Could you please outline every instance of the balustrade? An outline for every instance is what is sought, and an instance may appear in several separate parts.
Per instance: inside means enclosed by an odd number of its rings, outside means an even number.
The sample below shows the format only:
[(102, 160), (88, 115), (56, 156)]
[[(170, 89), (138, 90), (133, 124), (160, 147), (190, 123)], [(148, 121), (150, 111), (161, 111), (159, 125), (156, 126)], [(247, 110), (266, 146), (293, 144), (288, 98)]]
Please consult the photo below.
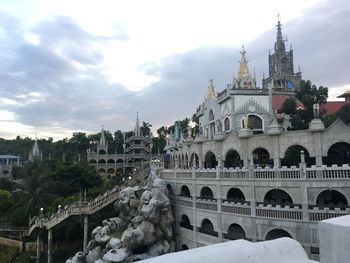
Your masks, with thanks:
[(232, 202), (225, 200), (224, 199), (222, 206), (222, 212), (238, 214), (243, 215), (251, 215), (251, 211), (250, 204), (247, 202)]

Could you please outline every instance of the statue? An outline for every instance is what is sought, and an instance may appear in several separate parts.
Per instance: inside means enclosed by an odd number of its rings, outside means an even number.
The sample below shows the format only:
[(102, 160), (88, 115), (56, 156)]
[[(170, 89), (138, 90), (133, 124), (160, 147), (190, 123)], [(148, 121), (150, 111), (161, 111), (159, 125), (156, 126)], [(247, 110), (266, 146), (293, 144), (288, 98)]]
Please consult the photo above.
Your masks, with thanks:
[(313, 104), (313, 110), (314, 118), (317, 119), (319, 118), (320, 108), (319, 104), (318, 103), (314, 103), (316, 104)]
[(222, 131), (222, 124), (220, 120), (218, 120), (217, 123), (217, 131), (220, 132)]
[(248, 116), (246, 115), (244, 115), (242, 119), (243, 124), (243, 128), (248, 129)]

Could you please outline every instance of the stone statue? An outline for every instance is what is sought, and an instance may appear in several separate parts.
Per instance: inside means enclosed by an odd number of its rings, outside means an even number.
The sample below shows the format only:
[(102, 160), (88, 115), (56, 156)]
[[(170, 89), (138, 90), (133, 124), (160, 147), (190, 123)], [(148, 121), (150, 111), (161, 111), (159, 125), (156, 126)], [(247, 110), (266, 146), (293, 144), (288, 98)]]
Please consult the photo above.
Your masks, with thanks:
[(93, 263), (120, 262), (124, 263), (143, 260), (148, 258), (157, 256), (175, 251), (175, 244), (173, 240), (172, 226), (174, 219), (171, 211), (170, 202), (166, 194), (168, 191), (165, 183), (156, 173), (153, 168), (147, 180), (147, 185), (143, 187), (139, 186), (127, 187), (120, 191), (118, 198), (114, 205), (114, 209), (116, 212), (116, 217), (110, 218), (102, 221), (102, 226), (99, 226), (92, 230), (91, 235), (91, 241), (89, 242), (85, 251), (76, 253), (75, 256), (67, 260), (66, 263)]
[(243, 128), (248, 129), (248, 116), (246, 115), (244, 115), (242, 119), (243, 124)]
[(314, 117), (315, 119), (319, 118), (320, 107), (318, 103), (314, 103), (316, 104), (313, 104), (313, 109)]
[(202, 135), (203, 135), (203, 130), (202, 126), (199, 126), (199, 134)]
[(220, 132), (222, 131), (222, 124), (220, 120), (218, 120), (217, 123), (217, 131)]

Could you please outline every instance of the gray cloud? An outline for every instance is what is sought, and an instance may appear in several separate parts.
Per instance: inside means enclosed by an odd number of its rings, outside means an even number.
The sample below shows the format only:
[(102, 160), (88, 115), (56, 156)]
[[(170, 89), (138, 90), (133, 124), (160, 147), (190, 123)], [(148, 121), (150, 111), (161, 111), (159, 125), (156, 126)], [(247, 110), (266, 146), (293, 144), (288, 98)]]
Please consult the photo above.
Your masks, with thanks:
[[(0, 105), (0, 109), (6, 109), (15, 112), (19, 123), (36, 126), (38, 130), (58, 126), (68, 130), (97, 131), (102, 123), (109, 130), (130, 130), (134, 124), (136, 111), (140, 111), (140, 119), (152, 123), (154, 128), (173, 123), (177, 119), (192, 115), (206, 94), (208, 79), (213, 78), (217, 91), (224, 89), (226, 84), (232, 81), (233, 73), (237, 72), (240, 56), (238, 48), (215, 47), (193, 50), (184, 54), (173, 55), (163, 59), (159, 65), (147, 64), (139, 67), (149, 74), (159, 77), (159, 81), (138, 92), (127, 91), (122, 85), (110, 85), (98, 66), (103, 57), (93, 45), (109, 39), (105, 37), (93, 35), (82, 30), (72, 19), (65, 17), (58, 17), (51, 21), (40, 24), (31, 31), (39, 36), (41, 44), (37, 46), (26, 43), (21, 35), (19, 22), (5, 14), (0, 14), (0, 23), (4, 33), (0, 33), (0, 47), (6, 50), (0, 57), (0, 97), (17, 100), (21, 105)], [(323, 2), (318, 6), (306, 11), (302, 17), (283, 25), (283, 33), (288, 35), (289, 41), (293, 43), (295, 58), (295, 71), (300, 63), (304, 79), (311, 79), (316, 85), (339, 86), (350, 84), (348, 74), (350, 70), (350, 54), (347, 50), (350, 42), (350, 4), (344, 0), (335, 3), (329, 1)], [(268, 50), (273, 48), (276, 31), (274, 26), (250, 43), (246, 43), (250, 68), (255, 68), (260, 85), (263, 72), (268, 73)], [(37, 92), (45, 96), (31, 103), (25, 98), (18, 98), (19, 95), (27, 94), (31, 92)], [(87, 68), (82, 71), (73, 66), (72, 61), (80, 63)], [(127, 39), (126, 33), (111, 37), (123, 41)], [(56, 49), (60, 49), (61, 53), (57, 54)]]

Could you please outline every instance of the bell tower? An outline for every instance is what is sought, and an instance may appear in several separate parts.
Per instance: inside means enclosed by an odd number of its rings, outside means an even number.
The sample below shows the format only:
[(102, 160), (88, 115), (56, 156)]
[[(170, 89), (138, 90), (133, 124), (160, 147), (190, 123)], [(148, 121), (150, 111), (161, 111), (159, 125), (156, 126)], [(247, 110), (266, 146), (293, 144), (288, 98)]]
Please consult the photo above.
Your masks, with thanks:
[(274, 94), (289, 94), (294, 93), (294, 90), (299, 87), (301, 78), (301, 72), (294, 73), (294, 69), (293, 52), (291, 46), (288, 52), (286, 46), (286, 40), (282, 34), (282, 26), (280, 20), (278, 20), (277, 27), (277, 35), (276, 40), (274, 46), (274, 53), (269, 53), (269, 77), (263, 80), (263, 88), (268, 90), (269, 84), (272, 88)]

